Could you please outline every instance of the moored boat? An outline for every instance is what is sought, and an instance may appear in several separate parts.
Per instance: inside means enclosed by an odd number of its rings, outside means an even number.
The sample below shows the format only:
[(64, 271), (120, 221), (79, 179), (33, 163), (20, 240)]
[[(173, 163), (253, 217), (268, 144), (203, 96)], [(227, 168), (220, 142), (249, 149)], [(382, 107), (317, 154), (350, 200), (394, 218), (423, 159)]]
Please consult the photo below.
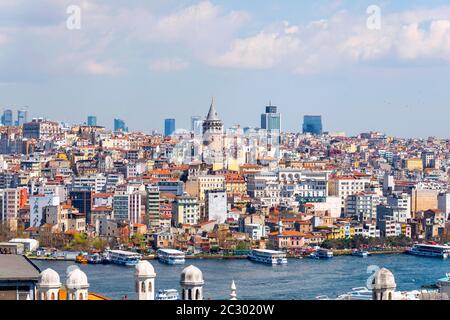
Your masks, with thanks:
[(102, 258), (99, 253), (98, 255), (97, 253), (95, 254), (94, 254), (86, 256), (87, 262), (89, 264), (101, 264), (103, 259)]
[(450, 246), (445, 245), (427, 244), (415, 244), (411, 249), (406, 252), (410, 254), (414, 255), (426, 257), (430, 257), (437, 258), (446, 259), (449, 257), (450, 251)]
[(279, 251), (270, 250), (262, 249), (253, 249), (248, 257), (251, 261), (272, 265), (282, 265), (287, 264), (287, 260), (286, 253)]
[(345, 294), (338, 296), (336, 300), (373, 300), (373, 292), (367, 288), (365, 287), (362, 287), (358, 288), (354, 288), (349, 292)]
[(181, 251), (173, 249), (160, 249), (157, 251), (157, 255), (160, 262), (165, 263), (171, 265), (177, 265), (184, 264), (185, 262), (185, 253)]
[(157, 295), (156, 300), (178, 300), (178, 291), (175, 289), (168, 289), (164, 290), (159, 290), (158, 294)]
[(110, 263), (121, 265), (130, 266), (134, 266), (138, 264), (142, 257), (140, 254), (133, 252), (126, 251), (120, 250), (108, 250), (108, 255)]
[(87, 258), (88, 254), (84, 252), (81, 252), (76, 256), (75, 261), (76, 263), (85, 264), (89, 263)]
[(361, 249), (356, 249), (352, 251), (352, 256), (361, 257), (363, 257), (364, 258), (369, 256), (369, 252)]
[(319, 248), (314, 252), (309, 255), (309, 258), (316, 259), (329, 259), (333, 258), (334, 255), (332, 251), (327, 249)]

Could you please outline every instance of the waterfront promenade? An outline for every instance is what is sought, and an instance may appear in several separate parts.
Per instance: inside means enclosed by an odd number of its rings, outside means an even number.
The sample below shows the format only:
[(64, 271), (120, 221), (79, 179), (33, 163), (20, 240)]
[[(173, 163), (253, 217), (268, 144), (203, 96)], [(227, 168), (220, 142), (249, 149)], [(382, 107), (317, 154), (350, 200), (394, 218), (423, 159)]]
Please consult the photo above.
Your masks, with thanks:
[[(191, 260), (201, 259), (220, 260), (238, 260), (247, 259), (248, 255), (237, 255), (215, 254), (197, 254), (195, 255), (186, 255), (184, 259)], [(393, 249), (373, 250), (369, 251), (369, 255), (378, 255), (401, 254), (406, 253), (408, 248), (391, 248)], [(68, 259), (63, 256), (54, 257), (44, 256), (33, 256), (31, 255), (27, 257), (32, 260), (57, 261), (74, 261), (74, 259)], [(347, 249), (345, 250), (332, 250), (335, 257), (336, 256), (347, 256), (352, 254), (352, 249)], [(298, 254), (287, 254), (287, 259), (293, 259), (305, 257), (309, 254), (300, 255)], [(152, 255), (144, 255), (142, 260), (156, 260), (157, 256), (154, 254)]]

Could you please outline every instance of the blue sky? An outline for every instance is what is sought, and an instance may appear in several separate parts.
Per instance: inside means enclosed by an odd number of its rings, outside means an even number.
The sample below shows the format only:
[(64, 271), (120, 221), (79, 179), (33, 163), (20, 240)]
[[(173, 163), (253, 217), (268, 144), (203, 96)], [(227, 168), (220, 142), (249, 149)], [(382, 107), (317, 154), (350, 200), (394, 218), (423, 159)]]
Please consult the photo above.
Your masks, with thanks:
[[(218, 112), (227, 125), (258, 126), (261, 112), (270, 100), (280, 108), (284, 130), (299, 131), (303, 114), (323, 114), (325, 130), (346, 132), (352, 134), (370, 130), (380, 130), (392, 135), (419, 137), (434, 136), (449, 137), (450, 97), (450, 1), (369, 1), (319, 0), (315, 1), (231, 0), (214, 1), (170, 0), (133, 1), (117, 0), (36, 0), (0, 0), (0, 104), (2, 108), (29, 106), (30, 114), (73, 123), (85, 122), (88, 114), (97, 115), (99, 124), (111, 127), (114, 117), (124, 118), (130, 129), (143, 131), (162, 130), (163, 118), (176, 117), (178, 128), (188, 128), (190, 115), (206, 115), (211, 98), (215, 95)], [(71, 3), (81, 7), (81, 30), (68, 30), (66, 26), (66, 9)], [(367, 15), (366, 10), (372, 4), (381, 8), (381, 30), (369, 30), (366, 25)]]

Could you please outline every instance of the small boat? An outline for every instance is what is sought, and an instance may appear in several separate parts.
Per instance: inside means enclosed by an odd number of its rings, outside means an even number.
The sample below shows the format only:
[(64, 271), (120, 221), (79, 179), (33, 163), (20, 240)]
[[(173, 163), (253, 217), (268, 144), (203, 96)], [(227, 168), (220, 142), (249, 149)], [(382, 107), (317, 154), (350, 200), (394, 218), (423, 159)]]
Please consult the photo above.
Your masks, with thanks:
[(80, 254), (76, 256), (75, 261), (77, 263), (83, 264), (87, 264), (88, 262), (88, 260), (85, 255), (81, 254)]
[(157, 295), (156, 300), (178, 300), (178, 291), (175, 289), (168, 289), (164, 290), (159, 290), (158, 294)]
[(352, 251), (352, 256), (361, 257), (368, 257), (369, 253), (370, 252), (360, 249), (356, 249)]
[(86, 257), (88, 265), (89, 264), (101, 264), (103, 259), (102, 258), (99, 254), (91, 254), (93, 255), (89, 255)]
[(316, 252), (311, 253), (308, 257), (314, 259), (330, 259), (334, 256), (332, 251), (326, 249), (320, 248), (315, 251)]
[(345, 294), (338, 296), (336, 300), (373, 300), (373, 292), (367, 288), (365, 287), (361, 287), (357, 288), (354, 288), (349, 292)]

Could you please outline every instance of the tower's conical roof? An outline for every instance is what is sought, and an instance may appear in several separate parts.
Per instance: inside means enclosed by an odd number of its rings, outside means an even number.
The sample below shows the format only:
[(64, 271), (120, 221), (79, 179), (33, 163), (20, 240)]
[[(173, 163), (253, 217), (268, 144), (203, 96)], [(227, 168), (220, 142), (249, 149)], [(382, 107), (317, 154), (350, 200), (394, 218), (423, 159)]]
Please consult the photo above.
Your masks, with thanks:
[(212, 98), (211, 106), (210, 107), (207, 117), (206, 121), (216, 121), (220, 120), (218, 116), (218, 114), (215, 108), (214, 103), (214, 98)]

